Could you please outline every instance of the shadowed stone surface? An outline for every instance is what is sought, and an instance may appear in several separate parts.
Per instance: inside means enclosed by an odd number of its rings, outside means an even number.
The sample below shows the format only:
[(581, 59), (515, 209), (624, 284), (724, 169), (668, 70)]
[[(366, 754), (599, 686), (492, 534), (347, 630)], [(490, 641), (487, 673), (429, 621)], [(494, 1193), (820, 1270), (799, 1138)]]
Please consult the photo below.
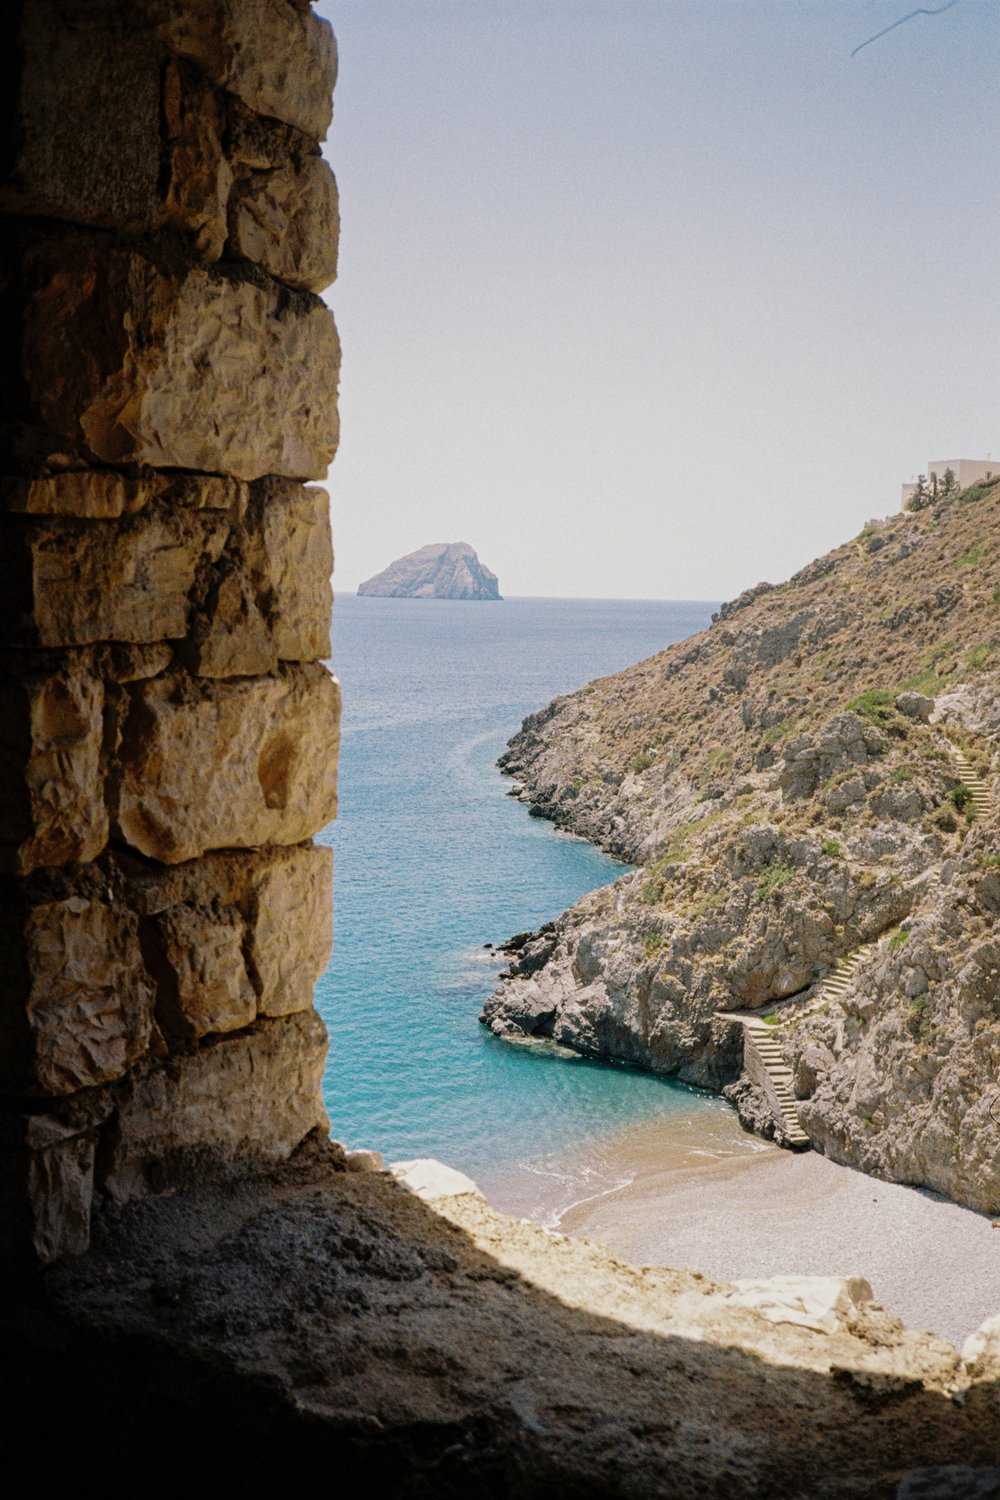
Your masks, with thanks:
[(312, 1009), (283, 1019), (261, 1021), (252, 1029), (214, 1040), (189, 1053), (172, 1056), (133, 1077), (119, 1101), (117, 1120), (102, 1170), (102, 1188), (120, 1202), (198, 1175), (205, 1163), (234, 1161), (242, 1157), (284, 1158), (311, 1130), (328, 1128), (320, 1089), (327, 1051), (326, 1028)]
[(18, 677), (13, 674), (20, 662), (8, 663), (9, 675), (0, 675), (0, 762), (2, 829), (0, 860), (4, 869), (24, 874), (46, 865), (60, 865), (94, 858), (107, 842), (108, 822), (102, 794), (102, 773), (104, 689), (101, 681), (88, 670), (87, 661), (70, 659), (50, 672), (28, 669)]
[[(98, 462), (146, 464), (227, 473), (243, 480), (274, 473), (295, 478), (323, 477), (336, 451), (337, 437), (336, 399), (340, 352), (332, 317), (319, 301), (251, 280), (241, 281), (200, 267), (161, 269), (156, 261), (134, 251), (110, 250), (96, 239), (80, 237), (68, 266), (62, 240), (49, 238), (31, 246), (25, 258), (29, 291), (19, 360), (28, 393), (27, 416)], [(67, 346), (80, 357), (67, 362)]]

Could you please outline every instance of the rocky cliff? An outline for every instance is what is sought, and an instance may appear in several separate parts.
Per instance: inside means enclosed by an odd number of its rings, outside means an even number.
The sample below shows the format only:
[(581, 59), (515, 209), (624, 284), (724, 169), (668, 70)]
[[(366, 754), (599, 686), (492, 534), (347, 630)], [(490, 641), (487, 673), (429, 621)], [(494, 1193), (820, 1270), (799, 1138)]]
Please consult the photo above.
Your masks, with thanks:
[[(642, 868), (583, 900), (540, 934), (523, 935), (483, 1017), (496, 1033), (548, 1035), (585, 1053), (626, 1060), (729, 1095), (748, 1123), (783, 1137), (759, 1090), (741, 1073), (742, 1029), (719, 1013), (741, 1008), (767, 1015), (793, 1078), (800, 1117), (813, 1144), (834, 1158), (890, 1178), (932, 1187), (978, 1209), (1000, 1211), (1000, 859), (995, 802), (972, 796), (968, 781), (990, 787), (1000, 767), (1000, 489), (995, 483), (928, 511), (876, 524), (780, 586), (759, 585), (722, 609), (709, 630), (613, 677), (596, 681), (528, 718), (500, 763), (535, 810)], [(860, 948), (859, 962), (842, 994), (828, 995), (821, 984), (839, 958)]]
[(383, 571), (358, 586), (358, 596), (460, 600), (500, 600), (497, 576), (481, 564), (474, 549), (466, 543), (431, 544), (397, 560)]

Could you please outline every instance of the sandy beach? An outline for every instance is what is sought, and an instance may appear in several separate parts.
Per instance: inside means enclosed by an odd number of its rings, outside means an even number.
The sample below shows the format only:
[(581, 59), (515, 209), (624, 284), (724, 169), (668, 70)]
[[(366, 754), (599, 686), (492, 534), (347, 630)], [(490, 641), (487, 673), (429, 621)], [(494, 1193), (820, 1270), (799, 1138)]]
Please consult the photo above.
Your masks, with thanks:
[(683, 1118), (668, 1117), (606, 1137), (580, 1152), (529, 1164), (482, 1185), (490, 1201), (505, 1212), (530, 1218), (569, 1235), (595, 1239), (634, 1264), (692, 1267), (722, 1281), (791, 1273), (861, 1275), (871, 1283), (876, 1299), (910, 1326), (933, 1331), (959, 1344), (985, 1319), (1000, 1311), (1000, 1232), (989, 1219), (923, 1190), (886, 1183), (829, 1161), (815, 1152), (788, 1153), (743, 1134), (729, 1110), (721, 1109), (711, 1130), (695, 1136)]

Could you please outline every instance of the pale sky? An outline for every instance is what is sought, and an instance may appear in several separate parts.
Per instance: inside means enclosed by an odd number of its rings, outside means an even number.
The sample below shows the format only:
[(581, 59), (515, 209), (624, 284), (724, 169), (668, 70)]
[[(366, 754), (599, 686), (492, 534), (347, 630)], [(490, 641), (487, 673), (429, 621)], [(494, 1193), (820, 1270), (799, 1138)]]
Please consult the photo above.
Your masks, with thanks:
[(341, 277), (328, 293), (344, 342), (341, 449), (331, 473), (338, 587), (349, 590), (400, 555), (432, 541), (469, 541), (509, 595), (725, 599), (763, 578), (777, 581), (899, 505), (899, 486), (932, 458), (1000, 455), (997, 366), (999, 0), (959, 0), (940, 16), (920, 15), (850, 58), (851, 49), (913, 7), (904, 0), (318, 0), (337, 32), (341, 62), (328, 154), (342, 188)]

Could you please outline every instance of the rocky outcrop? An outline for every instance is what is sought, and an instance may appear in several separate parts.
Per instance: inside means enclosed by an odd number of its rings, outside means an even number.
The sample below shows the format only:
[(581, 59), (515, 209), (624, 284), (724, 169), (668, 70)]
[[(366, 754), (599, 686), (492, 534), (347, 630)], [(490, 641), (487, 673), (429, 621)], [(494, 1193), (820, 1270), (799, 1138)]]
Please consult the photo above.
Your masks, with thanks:
[(786, 1050), (796, 1075), (800, 1117), (817, 1147), (830, 1157), (897, 1180), (918, 1182), (987, 1213), (1000, 1210), (996, 1155), (1000, 1109), (1000, 983), (1000, 871), (995, 863), (996, 835), (984, 828), (972, 831), (905, 922), (865, 958), (845, 995), (799, 1021), (790, 1012)]
[(0, 335), (4, 413), (0, 490), (6, 585), (0, 611), (0, 925), (5, 945), (0, 1045), (0, 1250), (7, 1266), (86, 1250), (93, 1203), (119, 1202), (255, 1159), (282, 1159), (325, 1121), (320, 1090), (326, 1039), (311, 998), (331, 944), (330, 854), (309, 841), (335, 814), (339, 694), (322, 661), (329, 653), (331, 546), (328, 496), (304, 481), (322, 478), (336, 448), (339, 347), (332, 315), (317, 295), (336, 274), (337, 186), (320, 153), (336, 65), (332, 32), (305, 4), (260, 0), (219, 5), (38, 0), (8, 18), (0, 198)]
[(497, 576), (479, 562), (476, 552), (467, 544), (459, 542), (450, 544), (431, 544), (392, 563), (388, 568), (358, 586), (358, 596), (460, 600), (500, 600)]
[[(718, 1013), (744, 1009), (772, 1015), (781, 1055), (796, 1077), (800, 1118), (814, 1145), (839, 1160), (895, 1180), (923, 1184), (983, 1211), (1000, 1212), (996, 1117), (990, 1113), (1000, 1055), (1000, 963), (993, 951), (996, 804), (959, 784), (970, 766), (987, 784), (1000, 778), (1000, 695), (993, 622), (1000, 575), (1000, 486), (975, 503), (942, 506), (922, 519), (895, 517), (879, 528), (884, 546), (870, 548), (872, 532), (803, 570), (786, 585), (748, 590), (703, 635), (557, 701), (527, 719), (500, 762), (532, 809), (642, 868), (585, 899), (536, 938), (522, 938), (482, 1017), (498, 1035), (544, 1035), (592, 1056), (624, 1060), (727, 1094), (747, 1126), (783, 1138), (760, 1090), (741, 1073), (741, 1027)], [(873, 944), (845, 993), (826, 994), (821, 981), (846, 954)]]

